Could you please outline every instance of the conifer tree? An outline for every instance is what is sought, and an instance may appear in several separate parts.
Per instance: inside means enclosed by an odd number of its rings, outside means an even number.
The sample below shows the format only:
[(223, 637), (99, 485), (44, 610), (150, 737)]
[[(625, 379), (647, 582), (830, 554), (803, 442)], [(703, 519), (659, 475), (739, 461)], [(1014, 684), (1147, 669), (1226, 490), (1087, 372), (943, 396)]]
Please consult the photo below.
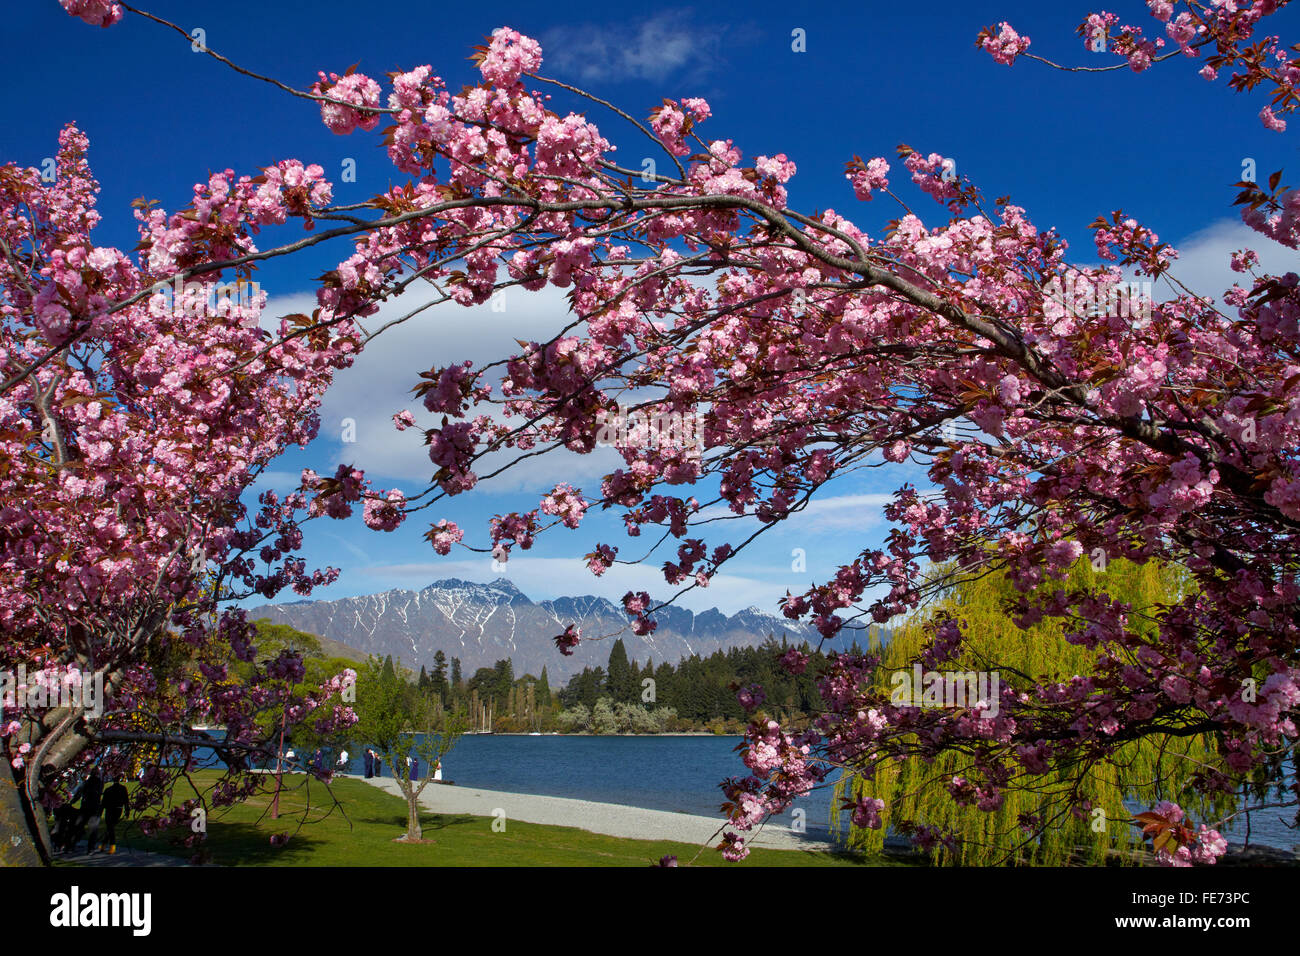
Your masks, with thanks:
[(632, 702), (635, 698), (632, 670), (622, 638), (614, 642), (608, 660), (608, 674), (607, 683), (609, 694), (615, 702)]

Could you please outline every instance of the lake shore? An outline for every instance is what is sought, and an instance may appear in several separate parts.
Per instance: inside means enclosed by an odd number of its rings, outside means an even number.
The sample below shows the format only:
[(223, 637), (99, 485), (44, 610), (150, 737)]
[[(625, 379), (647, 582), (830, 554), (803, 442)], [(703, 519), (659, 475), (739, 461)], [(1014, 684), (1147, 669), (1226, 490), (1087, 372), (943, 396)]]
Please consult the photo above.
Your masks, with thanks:
[(472, 731), (466, 733), (466, 736), (529, 737), (533, 736), (552, 737), (617, 737), (640, 738), (667, 737), (741, 737), (739, 733), (716, 734), (706, 730), (704, 731), (683, 731), (644, 733), (621, 733), (599, 734), (588, 731), (572, 732), (549, 731), (540, 733), (495, 731), (490, 733), (481, 731), (476, 732)]
[[(712, 847), (718, 842), (717, 832), (724, 822), (721, 816), (713, 817), (568, 798), (509, 792), (451, 785), (429, 784), (421, 795), (421, 805), (431, 811), (441, 813), (458, 813), (489, 817), (504, 815), (507, 829), (511, 820), (547, 825), (573, 827), (595, 833), (630, 839), (676, 841)], [(748, 845), (761, 848), (791, 850), (828, 849), (826, 842), (770, 824), (760, 831), (746, 835)], [(385, 777), (361, 780), (400, 797), (400, 790), (395, 780)]]

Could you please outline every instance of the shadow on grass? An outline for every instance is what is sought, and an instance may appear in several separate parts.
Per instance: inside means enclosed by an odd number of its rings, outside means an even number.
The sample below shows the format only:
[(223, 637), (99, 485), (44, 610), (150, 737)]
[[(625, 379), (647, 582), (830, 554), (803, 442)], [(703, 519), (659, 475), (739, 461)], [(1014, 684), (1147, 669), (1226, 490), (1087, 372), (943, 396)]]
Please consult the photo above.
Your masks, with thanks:
[[(464, 814), (451, 817), (445, 814), (433, 814), (421, 813), (420, 822), (423, 830), (442, 830), (454, 825), (472, 824), (477, 819), (471, 815)], [(384, 816), (378, 816), (358, 817), (354, 818), (356, 823), (389, 827), (396, 827), (405, 832), (407, 825), (407, 816), (403, 813)]]
[[(274, 863), (303, 863), (329, 842), (312, 836), (310, 826), (302, 828), (296, 833), (288, 826), (284, 832), (291, 834), (287, 843), (277, 847), (270, 844), (270, 833), (266, 828), (243, 822), (233, 821), (212, 824), (204, 845), (207, 863), (218, 866), (259, 865)], [(145, 837), (137, 832), (123, 836), (122, 843), (136, 849), (175, 856), (187, 861), (193, 856), (193, 851), (163, 838)]]

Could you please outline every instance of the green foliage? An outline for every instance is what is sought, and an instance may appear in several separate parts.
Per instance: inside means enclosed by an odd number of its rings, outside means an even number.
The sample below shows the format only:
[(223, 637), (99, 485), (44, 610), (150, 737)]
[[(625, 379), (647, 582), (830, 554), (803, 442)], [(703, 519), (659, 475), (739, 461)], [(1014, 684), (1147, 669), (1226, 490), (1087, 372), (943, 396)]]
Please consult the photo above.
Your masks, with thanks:
[(591, 716), (591, 730), (597, 734), (612, 734), (617, 733), (617, 724), (611, 699), (607, 697), (602, 697), (597, 702)]
[(445, 653), (440, 649), (435, 653), (433, 668), (429, 676), (430, 688), (445, 704), (449, 696), (450, 687), (447, 679), (448, 662)]
[[(286, 650), (298, 654), (302, 659), (304, 667), (304, 680), (285, 688), (296, 699), (355, 665), (353, 661), (339, 657), (326, 657), (320, 637), (298, 630), (288, 625), (272, 623), (266, 618), (255, 620), (257, 657), (262, 662), (274, 659)], [(346, 745), (347, 731), (334, 731), (324, 735), (316, 731), (310, 719), (300, 723), (284, 736), (284, 749), (294, 749), (304, 756), (318, 749), (338, 751)], [(258, 715), (257, 722), (264, 735), (270, 738), (278, 738), (283, 708), (271, 708)], [(232, 658), (230, 670), (233, 680), (248, 681), (253, 674), (253, 665)]]
[[(805, 674), (789, 675), (776, 660), (791, 645), (770, 636), (761, 646), (736, 647), (702, 658), (694, 654), (677, 664), (647, 662), (643, 667), (629, 657), (621, 639), (612, 644), (607, 669), (586, 667), (557, 692), (552, 690), (546, 667), (538, 678), (528, 674), (516, 678), (510, 658), (476, 670), (467, 682), (460, 679), (460, 660), (450, 658), (452, 678), (440, 694), (440, 676), (449, 660), (441, 649), (434, 655), (432, 670), (426, 667), (428, 692), (450, 709), (467, 708), (478, 729), (492, 729), (498, 732), (565, 731), (592, 732), (592, 716), (601, 698), (608, 698), (615, 717), (605, 717), (600, 724), (606, 732), (640, 733), (655, 725), (669, 731), (700, 730), (732, 734), (742, 733), (747, 718), (735, 696), (739, 685), (760, 684), (768, 695), (765, 709), (787, 723), (804, 724), (822, 705), (815, 683), (826, 664), (825, 656), (805, 643), (800, 646), (811, 661)], [(653, 680), (654, 696), (648, 695), (644, 680)]]
[[(1129, 859), (1142, 842), (1125, 801), (1148, 806), (1161, 799), (1177, 800), (1197, 820), (1215, 819), (1232, 809), (1232, 796), (1190, 798), (1187, 784), (1194, 773), (1221, 764), (1214, 738), (1148, 737), (1123, 746), (1113, 760), (1051, 764), (1045, 774), (1031, 774), (1011, 759), (1004, 764), (1013, 773), (999, 809), (989, 812), (955, 803), (946, 785), (957, 775), (970, 775), (971, 759), (957, 749), (945, 751), (929, 763), (916, 755), (880, 764), (870, 778), (842, 776), (833, 793), (832, 827), (840, 827), (843, 798), (875, 797), (885, 802), (880, 830), (849, 828), (849, 845), (878, 852), (891, 820), (934, 826), (959, 837), (955, 850), (940, 844), (931, 852), (935, 863), (964, 865), (1017, 864), (1058, 865), (1071, 860), (1097, 863), (1112, 859)], [(928, 638), (926, 626), (937, 615), (948, 614), (960, 621), (965, 638), (962, 653), (944, 669), (998, 671), (1001, 682), (1028, 689), (1030, 685), (1019, 674), (1052, 681), (1093, 674), (1096, 652), (1065, 640), (1061, 623), (1053, 619), (1022, 630), (1004, 610), (1016, 592), (1003, 574), (991, 574), (962, 581), (938, 602), (915, 615), (893, 633), (875, 677), (877, 689), (888, 693), (892, 673), (912, 667)], [(1150, 615), (1159, 603), (1171, 603), (1182, 596), (1185, 578), (1177, 569), (1115, 560), (1099, 573), (1084, 559), (1073, 568), (1065, 582), (1043, 584), (1041, 588), (1100, 586), (1114, 598), (1131, 604), (1130, 628), (1146, 635), (1155, 631)]]
[(507, 696), (514, 682), (514, 675), (512, 661), (509, 657), (505, 659), (497, 661), (493, 669), (495, 677), (495, 683), (492, 689), (494, 699), (501, 700)]
[(596, 702), (606, 691), (606, 680), (603, 668), (598, 667), (594, 669), (586, 668), (580, 673), (572, 677), (559, 695), (561, 704), (567, 708), (579, 703), (589, 709), (594, 708)]
[(619, 638), (613, 644), (608, 661), (608, 674), (607, 683), (609, 692), (615, 702), (633, 703), (638, 697), (638, 689), (635, 667), (629, 660), (623, 640)]
[(557, 721), (561, 730), (567, 733), (581, 732), (589, 728), (591, 720), (591, 712), (583, 703), (576, 703), (571, 707), (560, 712), (557, 716)]
[(444, 757), (463, 731), (461, 714), (445, 712), (435, 699), (419, 690), (408, 678), (408, 673), (399, 673), (390, 659), (382, 663), (372, 656), (359, 670), (356, 689), (356, 702), (353, 707), (359, 718), (351, 733), (355, 739), (377, 751), (399, 779), (406, 775), (406, 755), (420, 756), (423, 772)]
[[(422, 838), (418, 800), (434, 771), (467, 728), (468, 718), (462, 711), (444, 712), (441, 702), (411, 682), (409, 672), (399, 671), (390, 658), (382, 663), (372, 656), (359, 671), (354, 709), (359, 719), (352, 734), (366, 746), (372, 747), (391, 770), (408, 805), (408, 841), (418, 841)], [(407, 757), (419, 759), (421, 775), (413, 780)]]
[(676, 713), (672, 708), (662, 707), (649, 710), (643, 705), (615, 701), (609, 697), (600, 697), (592, 710), (580, 703), (557, 714), (557, 721), (561, 729), (567, 732), (589, 732), (595, 734), (625, 734), (662, 733), (675, 729), (677, 724)]
[(254, 622), (256, 633), (255, 642), (260, 660), (274, 659), (284, 650), (294, 651), (304, 658), (323, 656), (321, 641), (316, 635), (298, 630), (288, 625), (272, 623), (269, 618), (260, 618)]
[(467, 683), (467, 688), (471, 694), (476, 694), (479, 699), (486, 701), (499, 701), (499, 696), (502, 690), (500, 686), (500, 672), (495, 668), (484, 667), (477, 670)]
[[(804, 642), (799, 648), (809, 657), (809, 666), (803, 674), (790, 675), (777, 660), (791, 646), (770, 636), (759, 646), (734, 647), (705, 657), (694, 655), (681, 659), (675, 667), (667, 662), (640, 669), (635, 661), (628, 661), (620, 640), (610, 652), (608, 675), (602, 667), (587, 668), (573, 677), (558, 695), (562, 707), (571, 712), (580, 705), (592, 713), (601, 698), (610, 698), (611, 704), (624, 703), (651, 708), (668, 708), (676, 713), (672, 729), (708, 729), (717, 732), (740, 733), (747, 718), (735, 695), (738, 687), (750, 684), (761, 686), (766, 694), (765, 710), (786, 724), (802, 724), (823, 707), (815, 682), (826, 666), (826, 656)], [(642, 700), (642, 679), (654, 680), (654, 700)], [(852, 653), (861, 653), (854, 643)]]

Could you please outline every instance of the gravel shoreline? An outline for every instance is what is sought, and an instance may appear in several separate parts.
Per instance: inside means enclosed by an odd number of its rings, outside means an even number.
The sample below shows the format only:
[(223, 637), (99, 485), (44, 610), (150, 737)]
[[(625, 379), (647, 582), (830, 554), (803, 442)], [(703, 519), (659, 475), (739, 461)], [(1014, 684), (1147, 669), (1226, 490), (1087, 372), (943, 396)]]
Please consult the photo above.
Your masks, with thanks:
[[(420, 797), (422, 806), (439, 813), (461, 813), (490, 817), (503, 810), (508, 825), (511, 820), (548, 825), (573, 827), (596, 833), (629, 839), (664, 840), (713, 846), (719, 838), (715, 836), (724, 819), (569, 798), (506, 792), (451, 785), (429, 784)], [(747, 845), (760, 848), (794, 850), (829, 850), (829, 844), (769, 823), (760, 832), (745, 834)], [(396, 780), (384, 776), (363, 781), (400, 796)]]

